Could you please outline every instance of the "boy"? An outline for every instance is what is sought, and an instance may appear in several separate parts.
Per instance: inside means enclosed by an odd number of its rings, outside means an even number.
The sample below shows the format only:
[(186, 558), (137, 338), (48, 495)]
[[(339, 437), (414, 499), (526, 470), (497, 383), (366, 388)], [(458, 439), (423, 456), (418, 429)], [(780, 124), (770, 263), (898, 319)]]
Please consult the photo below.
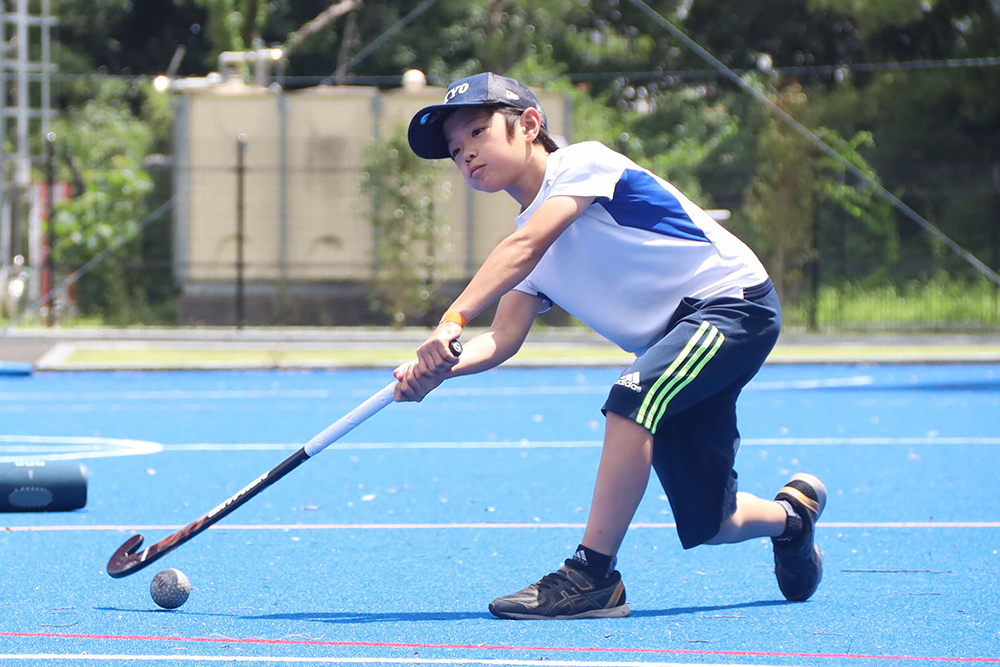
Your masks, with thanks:
[[(615, 557), (654, 468), (668, 496), (683, 546), (732, 543), (768, 536), (773, 539), (777, 582), (786, 599), (801, 601), (811, 597), (822, 577), (822, 559), (812, 537), (827, 496), (824, 485), (812, 475), (798, 474), (770, 501), (738, 491), (733, 463), (739, 442), (736, 420), (736, 397), (759, 369), (777, 339), (781, 318), (779, 302), (763, 266), (747, 247), (665, 181), (595, 141), (558, 148), (547, 134), (545, 114), (532, 92), (517, 81), (486, 72), (452, 83), (442, 103), (422, 109), (410, 123), (408, 139), (416, 155), (428, 159), (451, 158), (470, 187), (485, 192), (505, 191), (522, 205), (516, 231), (499, 243), (410, 362), (396, 369), (396, 401), (419, 401), (448, 377), (480, 372), (502, 363), (518, 350), (537, 315), (555, 303), (636, 357), (612, 388), (605, 404), (606, 431), (588, 523), (580, 546), (562, 567), (521, 591), (495, 600), (488, 608), (497, 617), (519, 619), (621, 617), (630, 614)], [(460, 359), (447, 344), (460, 336), (467, 321), (499, 299), (491, 328), (467, 341)]]

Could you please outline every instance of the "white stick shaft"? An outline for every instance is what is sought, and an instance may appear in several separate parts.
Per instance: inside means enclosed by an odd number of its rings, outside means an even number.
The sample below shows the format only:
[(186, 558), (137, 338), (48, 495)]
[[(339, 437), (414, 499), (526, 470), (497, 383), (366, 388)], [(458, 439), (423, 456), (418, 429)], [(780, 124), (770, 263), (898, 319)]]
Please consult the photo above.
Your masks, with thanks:
[(304, 446), (305, 453), (310, 457), (314, 456), (349, 432), (385, 407), (394, 400), (393, 393), (397, 382), (393, 381), (385, 387), (315, 436)]

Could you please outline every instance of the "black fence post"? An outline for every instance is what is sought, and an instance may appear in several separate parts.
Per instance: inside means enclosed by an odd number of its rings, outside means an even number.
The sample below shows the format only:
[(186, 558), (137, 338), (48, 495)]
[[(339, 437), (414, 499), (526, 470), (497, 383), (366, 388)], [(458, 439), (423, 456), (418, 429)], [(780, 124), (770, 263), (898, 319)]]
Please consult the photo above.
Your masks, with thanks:
[(244, 132), (237, 136), (236, 167), (236, 274), (235, 321), (237, 329), (243, 329), (245, 318), (244, 252), (244, 221), (245, 163), (245, 152), (247, 141), (247, 136)]
[(46, 136), (45, 164), (46, 186), (45, 208), (46, 212), (46, 234), (45, 273), (47, 277), (43, 284), (46, 293), (44, 306), (47, 310), (46, 315), (46, 323), (49, 328), (55, 325), (55, 304), (53, 296), (53, 290), (56, 283), (54, 256), (55, 233), (54, 228), (54, 195), (55, 177), (54, 158), (56, 134), (50, 131)]
[[(992, 258), (993, 270), (1000, 274), (1000, 163), (994, 163), (992, 168), (993, 192), (993, 223), (991, 232)], [(996, 324), (1000, 323), (1000, 284), (994, 282), (993, 288), (994, 294), (993, 323)]]
[(820, 264), (821, 260), (820, 243), (820, 210), (821, 204), (817, 203), (813, 210), (812, 231), (812, 243), (808, 260), (809, 266), (811, 296), (808, 317), (808, 330), (816, 333), (819, 329), (820, 287)]

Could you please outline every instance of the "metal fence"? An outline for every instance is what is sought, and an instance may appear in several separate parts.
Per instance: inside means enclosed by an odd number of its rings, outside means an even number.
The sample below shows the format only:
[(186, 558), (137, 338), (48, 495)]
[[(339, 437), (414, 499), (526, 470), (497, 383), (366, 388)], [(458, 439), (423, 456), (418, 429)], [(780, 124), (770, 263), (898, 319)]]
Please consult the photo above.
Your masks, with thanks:
[[(787, 325), (810, 331), (947, 331), (1000, 332), (1000, 284), (903, 215), (894, 212), (885, 228), (877, 234), (849, 215), (828, 205), (817, 207), (813, 219), (802, 222), (810, 247), (779, 262), (761, 253), (772, 275), (780, 274)], [(887, 190), (901, 197), (905, 203), (993, 271), (1000, 272), (1000, 163), (959, 163), (877, 164), (872, 165)], [(734, 211), (727, 226), (759, 252), (769, 244), (747, 222), (743, 212), (745, 184), (756, 167), (752, 165), (703, 168), (700, 180), (714, 203)]]
[[(284, 175), (290, 183), (300, 180), (321, 191), (327, 181), (338, 181), (357, 213), (349, 218), (340, 209), (299, 201), (292, 204), (300, 213), (263, 213), (251, 204), (254, 188), (278, 178), (278, 166), (238, 163), (239, 145), (249, 155), (254, 145), (231, 141), (232, 167), (177, 165), (161, 174), (156, 197), (167, 198), (177, 177), (214, 184), (212, 197), (229, 203), (230, 213), (210, 220), (220, 241), (179, 269), (176, 236), (183, 217), (174, 199), (172, 208), (115, 251), (108, 253), (91, 273), (57, 295), (54, 311), (42, 310), (38, 320), (91, 316), (112, 324), (303, 325), (393, 324), (391, 316), (374, 306), (379, 300), (374, 283), (379, 268), (374, 253), (380, 242), (368, 221), (373, 203), (360, 188), (362, 164), (351, 170), (297, 169)], [(780, 266), (759, 248), (759, 233), (748, 224), (738, 191), (709, 190), (705, 198), (727, 213), (722, 223), (756, 249), (781, 287), (787, 329), (817, 331), (895, 331), (1000, 332), (1000, 287), (901, 215), (894, 220), (898, 248), (891, 258), (870, 249), (870, 233), (849, 216), (821, 209), (807, 224), (812, 241), (807, 252), (785, 256)], [(1000, 191), (996, 182), (1000, 165), (910, 165), (897, 176), (908, 184), (908, 201), (988, 266), (1000, 267)], [(469, 279), (494, 244), (513, 229), (514, 211), (505, 195), (476, 196), (454, 183), (454, 190), (439, 203), (441, 227), (432, 278), (422, 274), (439, 299), (450, 297)], [(41, 188), (30, 200), (37, 209), (17, 241), (20, 249), (5, 266), (0, 307), (8, 318), (17, 314), (84, 264), (81, 254), (54, 263), (55, 281), (49, 279), (44, 263), (46, 188)], [(306, 220), (312, 240), (301, 257), (278, 263), (278, 218)], [(707, 171), (703, 183), (738, 182), (735, 171), (750, 172), (753, 167), (730, 167)], [(557, 309), (545, 319), (552, 324), (573, 324), (572, 318)], [(429, 323), (434, 314), (415, 314), (407, 324)], [(880, 171), (888, 184), (898, 175), (886, 167)], [(426, 256), (426, 245), (413, 248), (414, 255)], [(291, 238), (307, 232), (292, 229)], [(977, 225), (959, 224), (975, 218)]]
[[(53, 314), (62, 319), (88, 315), (115, 324), (306, 325), (398, 324), (378, 287), (388, 241), (373, 225), (374, 212), (389, 202), (374, 200), (364, 184), (372, 175), (365, 161), (373, 142), (389, 143), (416, 108), (439, 99), (439, 92), (385, 94), (373, 89), (333, 89), (297, 96), (245, 89), (209, 96), (179, 96), (172, 154), (146, 160), (154, 184), (145, 213), (169, 199), (171, 210), (146, 224), (134, 238), (103, 257), (100, 266), (58, 296)], [(704, 166), (697, 172), (705, 207), (727, 211), (723, 223), (757, 251), (780, 286), (787, 329), (822, 331), (937, 331), (1000, 332), (1000, 285), (899, 214), (877, 237), (854, 218), (830, 207), (816, 206), (813, 219), (802, 221), (808, 247), (782, 256), (768, 250), (775, 244), (752, 225), (745, 209), (745, 193), (757, 165)], [(429, 174), (436, 229), (433, 243), (414, 239), (404, 260), (415, 264), (406, 278), (425, 307), (406, 313), (405, 324), (429, 324), (438, 316), (437, 306), (461, 289), (499, 240), (513, 230), (518, 207), (509, 197), (471, 192), (447, 164)], [(1000, 163), (957, 163), (873, 164), (885, 186), (989, 267), (1000, 270)], [(73, 188), (55, 179), (26, 200), (15, 237), (0, 239), (5, 253), (0, 286), (0, 316), (15, 317), (52, 286), (79, 269), (89, 258), (79, 249), (54, 263), (54, 279), (44, 278), (48, 192), (63, 192), (53, 200), (56, 212), (67, 206)], [(558, 98), (545, 100), (558, 132), (571, 141), (569, 101)], [(574, 325), (573, 319), (557, 309), (545, 317), (548, 323)], [(401, 174), (395, 174), (398, 188), (417, 187)], [(126, 229), (111, 229), (113, 236), (132, 233)]]
[[(902, 215), (894, 215), (886, 233), (892, 242), (873, 238), (871, 231), (845, 213), (819, 207), (813, 220), (802, 221), (811, 240), (808, 249), (777, 259), (759, 249), (768, 245), (748, 223), (742, 207), (743, 191), (707, 188), (705, 198), (709, 205), (725, 211), (723, 224), (758, 251), (781, 288), (787, 328), (814, 331), (921, 331), (1000, 332), (1000, 286)], [(378, 298), (371, 290), (378, 267), (373, 254), (379, 242), (366, 221), (374, 204), (353, 183), (352, 187), (341, 186), (360, 216), (345, 224), (336, 208), (309, 207), (309, 225), (316, 240), (309, 256), (283, 265), (263, 259), (237, 268), (232, 246), (188, 270), (220, 279), (201, 285), (198, 297), (225, 322), (231, 313), (245, 313), (253, 322), (272, 324), (384, 324), (388, 321), (368, 306)], [(930, 164), (892, 168), (875, 166), (890, 189), (901, 191), (911, 205), (988, 266), (1000, 269), (1000, 164), (958, 165)], [(438, 208), (443, 230), (435, 262), (435, 283), (449, 296), (467, 281), (495, 243), (512, 231), (516, 211), (508, 197), (474, 195), (459, 181)], [(323, 168), (291, 170), (285, 178), (318, 184), (347, 178), (360, 179), (362, 165), (330, 173)], [(744, 183), (753, 165), (703, 168), (703, 183)], [(264, 165), (243, 170), (247, 185), (276, 177), (276, 167)], [(572, 318), (557, 310), (547, 318), (552, 324), (572, 324)], [(352, 248), (340, 257), (323, 257), (326, 244), (336, 251), (346, 245)], [(274, 221), (258, 220), (256, 230), (274, 235)], [(192, 180), (208, 180), (212, 174), (190, 166)], [(233, 198), (239, 189), (230, 170), (231, 191), (218, 196)], [(893, 247), (879, 252), (876, 241)], [(237, 220), (225, 221), (235, 231)], [(233, 271), (246, 278), (234, 281)], [(296, 218), (291, 213), (275, 217)]]

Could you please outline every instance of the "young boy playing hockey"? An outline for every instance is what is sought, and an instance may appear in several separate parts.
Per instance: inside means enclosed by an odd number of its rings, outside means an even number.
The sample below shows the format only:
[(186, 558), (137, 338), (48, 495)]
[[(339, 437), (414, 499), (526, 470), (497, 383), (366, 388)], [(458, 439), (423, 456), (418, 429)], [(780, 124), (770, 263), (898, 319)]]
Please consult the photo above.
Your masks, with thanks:
[[(779, 302), (763, 266), (746, 246), (665, 181), (598, 142), (585, 142), (558, 149), (547, 133), (544, 111), (529, 89), (517, 81), (487, 72), (452, 83), (443, 102), (419, 111), (409, 125), (409, 146), (425, 159), (451, 158), (470, 187), (487, 193), (505, 191), (522, 206), (515, 231), (498, 244), (410, 362), (396, 369), (396, 401), (419, 401), (448, 377), (477, 373), (499, 365), (519, 350), (536, 316), (555, 303), (637, 358), (611, 389), (605, 405), (606, 430), (588, 522), (579, 548), (560, 568), (519, 592), (497, 599), (488, 607), (495, 616), (514, 619), (620, 617), (630, 614), (615, 557), (654, 469), (669, 499), (683, 548), (739, 542), (767, 536), (773, 539), (777, 582), (786, 599), (802, 601), (814, 594), (822, 575), (822, 558), (813, 538), (815, 524), (826, 502), (826, 487), (814, 476), (797, 473), (771, 502), (738, 490), (733, 463), (740, 440), (736, 422), (736, 397), (759, 369), (778, 338), (781, 318)], [(448, 347), (470, 319), (498, 300), (490, 329), (466, 341), (460, 359)]]

